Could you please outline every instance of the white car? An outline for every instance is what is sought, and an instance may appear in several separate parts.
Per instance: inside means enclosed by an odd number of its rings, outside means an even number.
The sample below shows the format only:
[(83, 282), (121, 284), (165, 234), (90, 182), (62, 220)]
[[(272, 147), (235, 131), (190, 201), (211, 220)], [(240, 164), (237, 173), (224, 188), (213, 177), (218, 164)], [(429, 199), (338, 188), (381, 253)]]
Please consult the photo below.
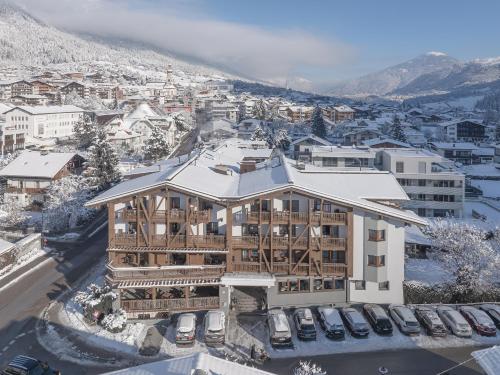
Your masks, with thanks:
[(212, 311), (208, 311), (205, 316), (204, 321), (204, 331), (205, 343), (210, 346), (223, 345), (225, 342), (225, 315), (223, 311), (219, 310)]
[(392, 318), (401, 331), (405, 334), (410, 335), (416, 335), (420, 334), (421, 327), (419, 323), (412, 311), (407, 307), (403, 305), (389, 305), (389, 311)]
[(280, 309), (270, 309), (267, 316), (269, 331), (271, 345), (274, 347), (292, 347), (293, 345), (292, 339), (291, 330), (287, 317), (284, 311)]
[(190, 344), (194, 343), (195, 338), (196, 322), (196, 316), (192, 313), (181, 314), (178, 318), (177, 322), (176, 335), (176, 344)]
[(449, 306), (438, 306), (437, 309), (438, 314), (443, 322), (454, 335), (461, 337), (472, 337), (472, 330), (470, 326), (463, 316), (456, 310)]

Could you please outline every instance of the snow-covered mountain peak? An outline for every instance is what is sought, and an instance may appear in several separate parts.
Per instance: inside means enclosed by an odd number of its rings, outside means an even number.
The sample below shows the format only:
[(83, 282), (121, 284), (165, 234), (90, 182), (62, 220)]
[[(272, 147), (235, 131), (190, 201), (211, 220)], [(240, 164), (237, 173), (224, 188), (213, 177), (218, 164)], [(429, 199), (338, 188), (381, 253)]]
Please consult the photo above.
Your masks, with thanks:
[(447, 56), (447, 54), (442, 52), (436, 51), (430, 51), (425, 54), (425, 55), (430, 56)]

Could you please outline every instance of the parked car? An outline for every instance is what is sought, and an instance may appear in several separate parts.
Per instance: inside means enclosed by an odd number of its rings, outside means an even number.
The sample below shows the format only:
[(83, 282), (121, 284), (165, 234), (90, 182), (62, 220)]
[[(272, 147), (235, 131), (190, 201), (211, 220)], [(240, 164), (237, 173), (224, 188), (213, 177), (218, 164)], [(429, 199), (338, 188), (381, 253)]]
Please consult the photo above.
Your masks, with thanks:
[(11, 360), (7, 366), (1, 373), (3, 375), (61, 375), (60, 371), (52, 369), (47, 363), (28, 356), (18, 355)]
[(374, 304), (366, 304), (363, 306), (363, 310), (367, 319), (376, 333), (383, 335), (392, 335), (393, 330), (392, 324), (385, 310), (381, 306)]
[(472, 306), (461, 306), (459, 309), (471, 326), (476, 330), (478, 334), (485, 336), (496, 336), (496, 328), (494, 323), (487, 313)]
[(176, 344), (194, 344), (195, 339), (196, 323), (196, 318), (195, 314), (191, 313), (181, 314), (178, 318), (177, 322), (176, 335)]
[(299, 308), (294, 312), (293, 317), (297, 333), (298, 338), (302, 340), (316, 340), (316, 329), (314, 323), (313, 316), (310, 309), (306, 308)]
[(487, 313), (493, 321), (495, 323), (496, 327), (500, 329), (500, 305), (492, 304), (484, 304), (480, 306), (479, 307), (479, 308)]
[(326, 337), (335, 340), (343, 340), (345, 337), (345, 329), (339, 311), (332, 307), (327, 306), (323, 307), (318, 307), (318, 320), (320, 325), (325, 332)]
[(341, 309), (342, 315), (347, 326), (352, 335), (356, 337), (368, 337), (369, 333), (369, 326), (362, 314), (358, 310), (349, 307), (345, 307)]
[(416, 335), (420, 334), (421, 327), (418, 321), (412, 311), (407, 307), (403, 305), (390, 305), (389, 308), (390, 314), (392, 318), (401, 331), (405, 334), (410, 335)]
[(429, 336), (436, 336), (443, 337), (447, 335), (447, 330), (444, 324), (439, 316), (434, 309), (424, 306), (420, 306), (415, 309), (415, 314), (417, 318)]
[(287, 317), (284, 311), (280, 309), (272, 309), (268, 311), (267, 319), (269, 330), (270, 342), (273, 347), (291, 347), (293, 346), (291, 330)]
[(437, 309), (438, 314), (443, 322), (451, 332), (457, 336), (462, 337), (472, 337), (472, 330), (470, 326), (462, 315), (458, 311), (453, 308), (449, 306), (438, 306)]
[(217, 310), (206, 312), (204, 320), (204, 331), (205, 343), (210, 346), (211, 345), (223, 345), (225, 342), (225, 315), (223, 311)]

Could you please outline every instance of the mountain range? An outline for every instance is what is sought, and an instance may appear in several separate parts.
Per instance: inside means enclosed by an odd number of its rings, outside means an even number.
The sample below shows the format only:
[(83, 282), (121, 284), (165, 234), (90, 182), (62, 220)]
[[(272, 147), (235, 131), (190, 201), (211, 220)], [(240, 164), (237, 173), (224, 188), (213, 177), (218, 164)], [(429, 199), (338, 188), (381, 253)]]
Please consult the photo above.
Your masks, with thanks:
[(67, 64), (69, 69), (73, 66), (77, 67), (82, 64), (111, 63), (133, 68), (138, 67), (155, 69), (165, 68), (167, 64), (172, 64), (178, 69), (188, 73), (231, 76), (220, 70), (205, 65), (193, 63), (170, 55), (164, 51), (159, 51), (149, 46), (139, 44), (126, 41), (106, 40), (86, 35), (79, 35), (60, 30), (37, 19), (24, 10), (12, 4), (0, 1), (0, 65), (14, 65), (28, 67), (40, 67), (55, 64)]
[(472, 61), (464, 62), (440, 52), (429, 52), (413, 59), (361, 77), (336, 84), (328, 90), (328, 94), (337, 95), (359, 97), (377, 95), (375, 96), (410, 97), (451, 93), (469, 88), (473, 89), (479, 84), (483, 89), (486, 83), (494, 83), (495, 87), (500, 78), (500, 58), (481, 60), (477, 59)]

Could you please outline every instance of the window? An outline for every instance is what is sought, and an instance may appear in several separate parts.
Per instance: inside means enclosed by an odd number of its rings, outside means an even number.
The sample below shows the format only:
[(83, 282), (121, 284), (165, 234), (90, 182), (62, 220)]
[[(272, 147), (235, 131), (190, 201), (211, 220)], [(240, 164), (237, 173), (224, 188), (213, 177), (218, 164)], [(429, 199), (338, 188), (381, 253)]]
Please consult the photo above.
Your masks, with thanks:
[(396, 162), (396, 173), (404, 173), (404, 162)]
[(257, 236), (259, 232), (259, 229), (257, 224), (242, 224), (242, 235), (245, 236)]
[(335, 279), (335, 289), (338, 290), (344, 290), (345, 288), (345, 283), (344, 279)]
[(426, 209), (424, 208), (418, 208), (417, 211), (417, 215), (424, 217), (426, 216)]
[(364, 280), (358, 280), (354, 281), (355, 285), (355, 290), (365, 290), (366, 287), (365, 282)]
[(241, 256), (241, 260), (244, 262), (258, 262), (259, 260), (259, 255), (258, 250), (254, 249), (250, 250), (242, 250)]
[(368, 238), (369, 241), (385, 241), (385, 230), (379, 230), (369, 229)]
[(334, 285), (333, 283), (333, 279), (324, 279), (323, 281), (323, 285), (325, 290), (329, 290), (333, 289)]
[(338, 159), (336, 158), (323, 157), (322, 160), (323, 166), (328, 167), (337, 167), (338, 163)]
[(372, 255), (368, 255), (368, 266), (379, 267), (385, 266), (385, 255), (377, 256)]
[(179, 232), (180, 230), (180, 223), (171, 223), (170, 226), (170, 230), (171, 228), (170, 232), (171, 234), (175, 234)]
[(207, 234), (218, 234), (218, 222), (208, 222), (206, 226), (207, 230)]
[(421, 173), (425, 174), (426, 172), (426, 162), (418, 162), (418, 169), (419, 173)]
[(423, 187), (427, 186), (426, 185), (426, 180), (424, 180), (420, 179), (419, 181), (418, 179), (418, 186)]
[(389, 290), (389, 281), (383, 281), (385, 282), (380, 282), (379, 285), (379, 290)]
[(170, 200), (170, 208), (173, 209), (180, 209), (180, 197), (171, 197)]

